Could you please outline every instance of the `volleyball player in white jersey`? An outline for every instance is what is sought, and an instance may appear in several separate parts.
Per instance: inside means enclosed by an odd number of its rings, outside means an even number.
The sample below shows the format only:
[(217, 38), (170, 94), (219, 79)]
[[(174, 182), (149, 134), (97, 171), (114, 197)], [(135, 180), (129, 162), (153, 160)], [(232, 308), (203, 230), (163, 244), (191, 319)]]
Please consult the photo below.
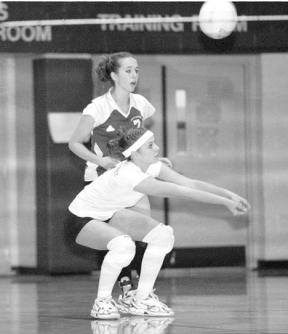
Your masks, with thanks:
[(154, 143), (154, 137), (151, 131), (141, 128), (128, 130), (119, 137), (110, 142), (111, 155), (123, 160), (115, 168), (111, 169), (96, 179), (79, 193), (72, 202), (69, 207), (70, 212), (78, 217), (76, 224), (79, 233), (75, 234), (76, 242), (80, 245), (96, 249), (108, 249), (101, 268), (97, 296), (90, 314), (96, 318), (107, 319), (120, 318), (119, 312), (115, 303), (112, 298), (112, 289), (122, 268), (128, 265), (134, 257), (135, 251), (135, 240), (147, 242), (147, 247), (143, 257), (140, 276), (137, 290), (130, 303), (128, 312), (135, 315), (156, 316), (173, 316), (174, 312), (166, 305), (153, 295), (153, 287), (165, 257), (172, 249), (174, 244), (173, 228), (166, 226), (155, 220), (149, 215), (140, 213), (130, 209), (146, 195), (155, 196), (181, 198), (189, 200), (223, 205), (235, 215), (242, 214), (248, 210), (249, 205), (245, 199), (225, 189), (217, 187), (207, 183), (188, 178), (174, 171), (158, 160), (159, 147)]
[[(137, 60), (132, 54), (125, 52), (121, 52), (103, 56), (96, 69), (96, 73), (101, 81), (111, 83), (111, 88), (103, 95), (92, 100), (83, 111), (80, 121), (73, 134), (69, 142), (69, 149), (79, 157), (87, 161), (87, 166), (85, 170), (84, 181), (90, 182), (107, 170), (115, 166), (118, 160), (110, 157), (107, 148), (108, 141), (114, 138), (118, 129), (123, 128), (139, 127), (143, 125), (143, 122), (149, 118), (154, 114), (155, 110), (154, 106), (142, 95), (133, 93), (137, 85), (139, 77), (139, 66)], [(123, 293), (120, 297), (122, 301), (126, 297), (130, 297), (126, 294), (132, 286), (131, 275), (131, 268), (129, 267), (123, 269), (119, 276), (119, 282)], [(137, 251), (135, 261), (138, 274), (140, 270), (141, 258), (145, 245), (142, 243), (137, 243)], [(147, 197), (145, 197), (135, 206), (135, 210), (150, 212), (150, 205)], [(91, 150), (88, 149), (84, 143), (91, 139)], [(170, 164), (169, 160), (162, 158), (166, 163)]]

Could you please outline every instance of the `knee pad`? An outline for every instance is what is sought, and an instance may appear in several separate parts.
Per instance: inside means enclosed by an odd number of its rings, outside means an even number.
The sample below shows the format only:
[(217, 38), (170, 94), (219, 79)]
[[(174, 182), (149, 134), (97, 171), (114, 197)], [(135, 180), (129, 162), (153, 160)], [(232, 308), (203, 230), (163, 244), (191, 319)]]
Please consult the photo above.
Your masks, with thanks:
[(107, 248), (109, 251), (106, 256), (107, 260), (118, 265), (119, 266), (124, 267), (128, 266), (134, 257), (135, 255), (135, 251), (136, 249), (135, 244), (130, 237), (131, 236), (126, 235), (122, 235), (112, 239), (107, 245)]
[(170, 226), (165, 225), (161, 223), (153, 229), (144, 237), (143, 242), (157, 246), (159, 249), (166, 253), (169, 253), (173, 248), (175, 239), (174, 236), (173, 228)]

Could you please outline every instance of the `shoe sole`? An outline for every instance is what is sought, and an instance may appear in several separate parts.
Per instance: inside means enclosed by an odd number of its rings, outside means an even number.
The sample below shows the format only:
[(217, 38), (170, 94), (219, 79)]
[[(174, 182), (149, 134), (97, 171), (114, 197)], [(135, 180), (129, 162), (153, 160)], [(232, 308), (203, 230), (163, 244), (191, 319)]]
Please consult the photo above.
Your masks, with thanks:
[(114, 319), (116, 320), (120, 318), (120, 314), (119, 313), (107, 314), (98, 314), (92, 311), (91, 311), (90, 315), (92, 315), (90, 316), (96, 319), (103, 319), (107, 320), (110, 319)]

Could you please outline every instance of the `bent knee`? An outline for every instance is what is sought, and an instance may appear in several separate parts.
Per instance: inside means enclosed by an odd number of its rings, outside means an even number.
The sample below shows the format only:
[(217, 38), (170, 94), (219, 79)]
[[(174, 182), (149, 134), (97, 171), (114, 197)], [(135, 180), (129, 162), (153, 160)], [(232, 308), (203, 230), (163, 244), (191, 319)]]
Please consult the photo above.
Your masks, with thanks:
[(122, 235), (114, 238), (107, 244), (107, 248), (114, 258), (117, 259), (117, 262), (125, 267), (126, 266), (131, 262), (135, 255), (136, 249), (135, 243), (132, 240), (130, 236), (126, 235)]
[(154, 228), (144, 237), (143, 241), (148, 243), (160, 247), (158, 248), (167, 253), (171, 251), (173, 248), (175, 240), (173, 227), (162, 224), (160, 224)]

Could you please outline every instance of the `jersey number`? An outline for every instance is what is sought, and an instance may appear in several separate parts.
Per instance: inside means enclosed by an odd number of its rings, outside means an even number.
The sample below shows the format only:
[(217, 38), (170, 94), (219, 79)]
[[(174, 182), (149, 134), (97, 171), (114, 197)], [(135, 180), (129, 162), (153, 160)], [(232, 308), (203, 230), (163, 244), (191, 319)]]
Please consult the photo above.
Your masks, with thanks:
[(141, 126), (141, 120), (139, 119), (135, 119), (134, 118), (133, 123), (135, 126), (135, 127), (140, 128)]

